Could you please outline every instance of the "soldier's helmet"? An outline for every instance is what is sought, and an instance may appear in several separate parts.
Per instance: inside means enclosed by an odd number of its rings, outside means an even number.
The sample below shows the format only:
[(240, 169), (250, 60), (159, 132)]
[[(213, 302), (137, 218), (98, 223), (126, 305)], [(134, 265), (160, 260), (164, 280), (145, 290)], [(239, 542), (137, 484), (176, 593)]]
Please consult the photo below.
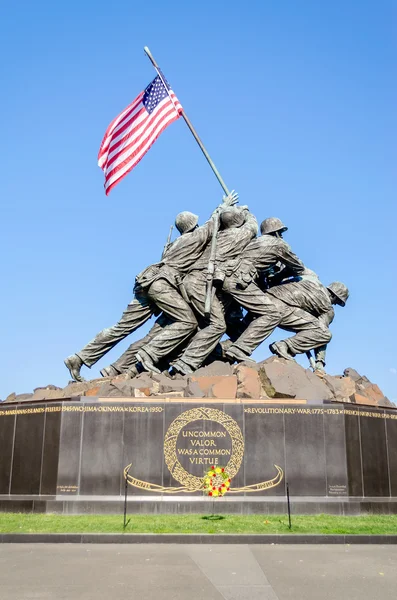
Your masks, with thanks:
[(345, 306), (347, 300), (349, 296), (349, 291), (348, 289), (343, 283), (339, 282), (332, 282), (331, 284), (327, 286), (327, 289), (333, 293), (336, 297), (338, 299), (341, 306)]
[(287, 231), (288, 227), (286, 227), (280, 219), (275, 217), (271, 217), (266, 219), (262, 222), (260, 228), (262, 236), (263, 235), (274, 233), (282, 233)]
[(179, 232), (182, 234), (192, 231), (198, 223), (198, 216), (188, 211), (183, 211), (177, 215), (175, 221), (175, 225)]
[(240, 227), (244, 224), (246, 216), (245, 212), (239, 207), (232, 206), (222, 211), (220, 215), (220, 219), (221, 225), (223, 229), (234, 228)]

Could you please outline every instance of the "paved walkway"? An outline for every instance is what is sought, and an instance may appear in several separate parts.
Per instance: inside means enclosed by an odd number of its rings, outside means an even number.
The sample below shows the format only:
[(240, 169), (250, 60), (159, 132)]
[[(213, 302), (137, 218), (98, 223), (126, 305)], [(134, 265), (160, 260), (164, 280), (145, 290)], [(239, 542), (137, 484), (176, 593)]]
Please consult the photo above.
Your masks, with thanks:
[(9, 600), (242, 600), (395, 600), (397, 592), (397, 546), (290, 545), (286, 546), (254, 545), (125, 545), (3, 544), (0, 548), (0, 599)]

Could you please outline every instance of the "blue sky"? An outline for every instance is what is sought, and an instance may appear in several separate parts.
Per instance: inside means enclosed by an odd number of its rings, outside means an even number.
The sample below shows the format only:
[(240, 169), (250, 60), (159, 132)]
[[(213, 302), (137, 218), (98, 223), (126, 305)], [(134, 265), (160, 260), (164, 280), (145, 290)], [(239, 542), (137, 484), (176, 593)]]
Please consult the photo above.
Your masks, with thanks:
[[(62, 359), (79, 349), (101, 329), (115, 323), (131, 298), (135, 274), (158, 259), (176, 213), (189, 208), (206, 220), (223, 193), (182, 119), (168, 128), (138, 166), (106, 197), (103, 190), (103, 176), (95, 161), (106, 126), (155, 76), (142, 47), (149, 45), (229, 187), (237, 190), (259, 220), (277, 215), (290, 226), (286, 238), (294, 250), (327, 283), (336, 279), (346, 282), (352, 295), (345, 309), (337, 308), (327, 367), (335, 375), (350, 365), (376, 382), (391, 399), (397, 400), (396, 305), (396, 146), (396, 4), (391, 1), (256, 1), (144, 3), (103, 0), (61, 3), (27, 0), (2, 6), (0, 19), (2, 167), (1, 255), (2, 259), (0, 398), (51, 383), (62, 386), (69, 380)], [(84, 375), (94, 377), (126, 348), (128, 339)], [(259, 360), (269, 355), (267, 342), (255, 355)]]

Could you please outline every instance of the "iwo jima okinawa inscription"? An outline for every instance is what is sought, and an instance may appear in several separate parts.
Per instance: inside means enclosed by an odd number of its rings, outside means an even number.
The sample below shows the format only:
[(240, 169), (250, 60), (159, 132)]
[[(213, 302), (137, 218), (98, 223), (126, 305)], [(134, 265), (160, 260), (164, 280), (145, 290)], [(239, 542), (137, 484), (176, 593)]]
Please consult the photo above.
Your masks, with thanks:
[[(164, 458), (168, 469), (175, 480), (182, 485), (167, 487), (140, 480), (130, 474), (133, 462), (124, 468), (124, 476), (130, 485), (134, 487), (160, 493), (195, 492), (203, 490), (204, 478), (204, 472), (211, 465), (218, 465), (221, 461), (232, 480), (236, 476), (241, 466), (244, 454), (244, 440), (242, 432), (237, 422), (221, 410), (205, 407), (201, 407), (185, 411), (172, 422), (166, 433), (164, 440)], [(281, 467), (274, 465), (277, 474), (273, 479), (242, 487), (230, 488), (229, 493), (254, 492), (266, 490), (277, 486), (281, 483), (284, 473)], [(201, 421), (202, 425), (211, 427), (202, 429), (188, 429)], [(202, 471), (202, 475), (195, 474), (193, 470), (197, 471), (197, 464)]]

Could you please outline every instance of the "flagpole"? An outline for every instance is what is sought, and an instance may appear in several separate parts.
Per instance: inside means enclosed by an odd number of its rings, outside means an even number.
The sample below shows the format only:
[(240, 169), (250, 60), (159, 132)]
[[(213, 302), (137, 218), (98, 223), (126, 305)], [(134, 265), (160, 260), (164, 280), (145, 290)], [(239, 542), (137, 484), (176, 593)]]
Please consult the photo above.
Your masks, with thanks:
[[(182, 110), (181, 115), (199, 146), (210, 166), (218, 180), (226, 195), (230, 193), (227, 187), (215, 165), (212, 160), (202, 142), (193, 126), (183, 109)], [(169, 92), (159, 67), (147, 46), (144, 46), (144, 52), (145, 52), (169, 93)], [(171, 100), (175, 108), (176, 108), (173, 100), (170, 94), (169, 95)]]

